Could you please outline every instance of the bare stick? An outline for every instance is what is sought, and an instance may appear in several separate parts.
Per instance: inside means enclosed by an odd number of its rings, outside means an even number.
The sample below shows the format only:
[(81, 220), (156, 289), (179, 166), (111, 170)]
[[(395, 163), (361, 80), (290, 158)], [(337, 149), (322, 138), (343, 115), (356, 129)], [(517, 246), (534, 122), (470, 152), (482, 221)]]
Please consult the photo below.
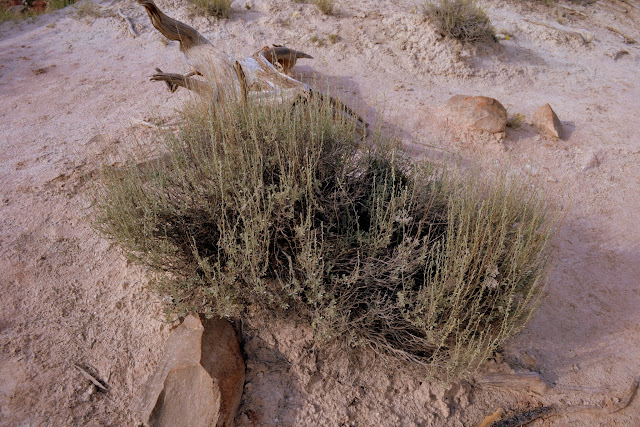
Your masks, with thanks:
[(120, 17), (128, 24), (128, 28), (131, 35), (135, 38), (138, 34), (133, 25), (132, 19), (128, 16), (122, 13), (121, 9), (119, 7), (117, 11), (117, 12)]
[(105, 392), (107, 392), (108, 388), (104, 385), (97, 379), (89, 373), (86, 369), (81, 366), (77, 364), (74, 364), (74, 365), (86, 379), (90, 380), (96, 387)]
[(622, 37), (625, 41), (625, 43), (630, 44), (635, 44), (636, 42), (633, 38), (626, 35), (620, 31), (612, 27), (608, 26), (604, 27), (610, 31)]
[(569, 13), (577, 15), (585, 19), (588, 17), (586, 15), (578, 11), (577, 10), (562, 4), (558, 4), (559, 7), (563, 8), (568, 11), (569, 11)]
[[(623, 400), (614, 408), (608, 408), (592, 405), (575, 405), (563, 407), (544, 407), (522, 413), (518, 413), (502, 421), (506, 425), (519, 425), (517, 426), (527, 425), (536, 420), (541, 418), (546, 419), (559, 416), (574, 414), (591, 414), (603, 416), (622, 412), (629, 407), (638, 395), (638, 389), (640, 385), (640, 379), (636, 379), (630, 387), (628, 398)], [(533, 375), (524, 382), (530, 382), (537, 386), (542, 381), (549, 388), (550, 384), (543, 380), (540, 376), (538, 381)], [(514, 382), (519, 386), (522, 378)], [(491, 385), (497, 385), (497, 381), (491, 381)], [(505, 382), (500, 381), (502, 386)], [(513, 383), (513, 379), (508, 381)], [(499, 374), (494, 377), (500, 377)]]

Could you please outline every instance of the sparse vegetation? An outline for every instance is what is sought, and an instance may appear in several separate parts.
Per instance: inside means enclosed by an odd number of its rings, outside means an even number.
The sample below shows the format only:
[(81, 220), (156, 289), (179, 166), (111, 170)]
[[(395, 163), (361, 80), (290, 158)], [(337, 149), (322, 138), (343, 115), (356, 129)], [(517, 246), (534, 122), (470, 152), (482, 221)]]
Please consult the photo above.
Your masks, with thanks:
[(516, 113), (510, 117), (507, 121), (507, 126), (513, 129), (519, 129), (526, 120), (526, 116), (522, 114), (518, 113)]
[(319, 47), (323, 47), (325, 44), (325, 40), (320, 37), (319, 36), (314, 34), (310, 37), (309, 41)]
[(3, 5), (0, 5), (0, 23), (11, 20), (16, 20), (20, 19), (20, 14), (18, 14), (8, 9), (8, 8), (5, 4), (1, 4)]
[(424, 5), (423, 10), (426, 16), (433, 20), (437, 27), (439, 32), (448, 37), (458, 40), (463, 43), (474, 44), (484, 41), (492, 40), (496, 40), (495, 30), (492, 25), (487, 15), (475, 2), (475, 0), (436, 0), (436, 2), (429, 1)]
[(323, 14), (328, 15), (332, 15), (334, 10), (334, 4), (335, 4), (334, 0), (312, 0), (312, 2)]
[(91, 18), (95, 19), (102, 16), (102, 8), (90, 0), (86, 0), (83, 2), (79, 3), (75, 6), (76, 14), (77, 18)]
[(73, 4), (75, 3), (75, 0), (49, 0), (47, 3), (46, 9), (48, 12), (58, 10)]
[(333, 44), (337, 43), (339, 40), (339, 36), (336, 34), (330, 34), (328, 37), (328, 41)]
[(97, 228), (121, 245), (129, 257), (155, 271), (155, 286), (176, 315), (191, 312), (232, 317), (242, 316), (247, 305), (258, 306), (282, 316), (311, 323), (318, 344), (340, 341), (354, 348), (368, 347), (396, 359), (412, 361), (453, 378), (471, 371), (525, 324), (535, 307), (545, 280), (553, 222), (544, 203), (528, 189), (505, 178), (493, 180), (448, 173), (427, 163), (411, 162), (395, 149), (393, 141), (374, 135), (365, 142), (353, 121), (336, 113), (330, 103), (317, 98), (291, 105), (228, 100), (213, 109), (193, 106), (184, 113), (184, 125), (178, 132), (165, 135), (167, 158), (163, 166), (132, 166), (106, 170), (98, 190)]
[(231, 5), (233, 0), (193, 0), (194, 3), (200, 8), (204, 10), (211, 15), (220, 18), (228, 18), (231, 14)]
[(74, 3), (74, 0), (51, 0), (47, 1), (45, 10), (32, 8), (32, 2), (27, 2), (18, 8), (11, 8), (9, 3), (5, 1), (0, 1), (0, 23), (10, 20), (17, 21), (28, 18), (32, 18), (45, 12), (49, 12), (61, 9)]

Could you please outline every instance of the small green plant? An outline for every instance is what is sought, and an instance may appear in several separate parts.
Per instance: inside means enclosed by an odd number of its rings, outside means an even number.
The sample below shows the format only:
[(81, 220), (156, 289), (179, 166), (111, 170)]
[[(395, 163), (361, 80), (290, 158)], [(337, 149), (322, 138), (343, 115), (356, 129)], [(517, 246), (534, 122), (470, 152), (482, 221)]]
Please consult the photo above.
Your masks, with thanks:
[(330, 34), (328, 37), (328, 41), (332, 44), (336, 44), (339, 40), (340, 39), (338, 35), (336, 34)]
[(518, 113), (516, 113), (510, 117), (507, 121), (507, 126), (513, 129), (519, 129), (526, 120), (526, 116), (522, 114)]
[(312, 2), (323, 14), (328, 15), (332, 15), (334, 10), (334, 4), (335, 4), (334, 0), (312, 0)]
[(194, 4), (200, 8), (204, 10), (209, 14), (218, 18), (228, 18), (231, 13), (231, 5), (233, 0), (193, 0)]
[(47, 2), (46, 11), (48, 12), (58, 10), (73, 4), (75, 3), (75, 0), (50, 0)]
[(484, 41), (491, 40), (496, 40), (495, 31), (487, 15), (475, 2), (475, 0), (437, 0), (435, 3), (429, 2), (424, 5), (423, 10), (426, 16), (433, 20), (437, 27), (439, 32), (445, 36), (458, 40), (463, 43), (474, 44)]
[(10, 10), (4, 5), (0, 5), (0, 23), (11, 20), (14, 21), (18, 20), (21, 18), (21, 14), (16, 13)]
[(411, 161), (395, 148), (397, 143), (376, 132), (365, 141), (354, 120), (337, 112), (327, 96), (296, 103), (225, 100), (217, 105), (186, 109), (182, 128), (163, 137), (166, 162), (105, 170), (98, 192), (96, 227), (123, 247), (130, 258), (152, 268), (155, 286), (175, 315), (198, 312), (208, 316), (241, 317), (248, 306), (259, 307), (285, 319), (312, 324), (317, 345), (340, 341), (351, 349), (370, 348), (395, 360), (411, 361), (450, 378), (471, 372), (505, 340), (521, 329), (535, 309), (546, 278), (553, 223), (545, 204), (525, 186), (503, 178), (493, 180), (445, 172), (428, 163)]

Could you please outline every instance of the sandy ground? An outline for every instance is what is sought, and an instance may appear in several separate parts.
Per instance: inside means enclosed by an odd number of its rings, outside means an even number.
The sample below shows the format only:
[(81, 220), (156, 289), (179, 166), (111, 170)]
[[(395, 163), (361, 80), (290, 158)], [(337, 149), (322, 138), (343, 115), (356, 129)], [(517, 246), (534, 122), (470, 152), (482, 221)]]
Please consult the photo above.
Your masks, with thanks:
[[(607, 27), (640, 41), (640, 6), (633, 0), (587, 6), (567, 5), (583, 15), (558, 7), (550, 9), (523, 3), (485, 3), (495, 27), (510, 39), (469, 52), (441, 39), (416, 11), (416, 1), (339, 0), (335, 17), (322, 16), (312, 5), (283, 0), (235, 0), (230, 21), (204, 18), (184, 2), (158, 1), (167, 14), (192, 25), (219, 46), (240, 59), (268, 44), (279, 43), (310, 53), (316, 59), (300, 62), (293, 72), (301, 79), (332, 86), (353, 104), (363, 107), (371, 120), (384, 107), (384, 125), (400, 134), (409, 153), (441, 160), (454, 156), (469, 164), (482, 164), (527, 175), (565, 210), (566, 218), (555, 242), (555, 262), (544, 303), (528, 327), (478, 373), (533, 370), (550, 382), (575, 388), (539, 397), (526, 391), (479, 388), (473, 380), (447, 385), (430, 383), (411, 372), (391, 372), (365, 357), (358, 364), (312, 351), (309, 327), (280, 324), (273, 319), (257, 318), (243, 326), (243, 343), (247, 361), (247, 380), (239, 425), (415, 425), (470, 426), (500, 407), (518, 411), (542, 405), (616, 405), (640, 373), (640, 113), (640, 49)], [(124, 259), (121, 252), (91, 229), (91, 183), (96, 171), (156, 142), (155, 132), (138, 121), (169, 122), (188, 95), (182, 90), (171, 96), (164, 85), (147, 81), (155, 66), (171, 72), (189, 71), (175, 42), (166, 43), (135, 2), (98, 2), (99, 16), (78, 16), (84, 2), (30, 21), (0, 24), (0, 425), (136, 425), (128, 403), (154, 367), (169, 329), (159, 299), (148, 290), (144, 272)], [(454, 94), (495, 96), (509, 111), (531, 117), (536, 108), (548, 102), (556, 110), (567, 132), (563, 141), (546, 141), (528, 124), (509, 132), (504, 143), (460, 139), (438, 112), (439, 106)], [(582, 412), (538, 421), (536, 425), (638, 426), (640, 403), (635, 402), (625, 410), (608, 416)], [(79, 372), (78, 364), (109, 384), (109, 393), (101, 393)], [(133, 39), (116, 13), (118, 7), (133, 17), (140, 36)]]

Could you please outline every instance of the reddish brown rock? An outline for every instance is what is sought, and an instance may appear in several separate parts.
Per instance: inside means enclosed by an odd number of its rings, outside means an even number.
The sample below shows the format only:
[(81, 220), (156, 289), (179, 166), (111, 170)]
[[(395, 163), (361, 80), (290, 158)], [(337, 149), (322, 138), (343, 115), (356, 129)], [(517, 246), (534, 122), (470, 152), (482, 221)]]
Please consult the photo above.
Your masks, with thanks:
[(214, 318), (203, 322), (205, 330), (202, 339), (202, 353), (201, 364), (210, 375), (218, 387), (221, 396), (220, 413), (217, 426), (222, 427), (233, 426), (233, 421), (241, 400), (244, 384), (245, 366), (236, 334), (233, 327), (227, 320)]
[(492, 98), (481, 96), (477, 96), (455, 95), (447, 102), (444, 107), (450, 121), (459, 126), (469, 130), (493, 133), (500, 133), (505, 131), (507, 120), (507, 114), (506, 110), (500, 102)]
[(548, 103), (538, 109), (534, 114), (532, 120), (532, 124), (536, 126), (540, 130), (543, 135), (550, 137), (554, 139), (562, 138), (562, 125), (556, 114)]

